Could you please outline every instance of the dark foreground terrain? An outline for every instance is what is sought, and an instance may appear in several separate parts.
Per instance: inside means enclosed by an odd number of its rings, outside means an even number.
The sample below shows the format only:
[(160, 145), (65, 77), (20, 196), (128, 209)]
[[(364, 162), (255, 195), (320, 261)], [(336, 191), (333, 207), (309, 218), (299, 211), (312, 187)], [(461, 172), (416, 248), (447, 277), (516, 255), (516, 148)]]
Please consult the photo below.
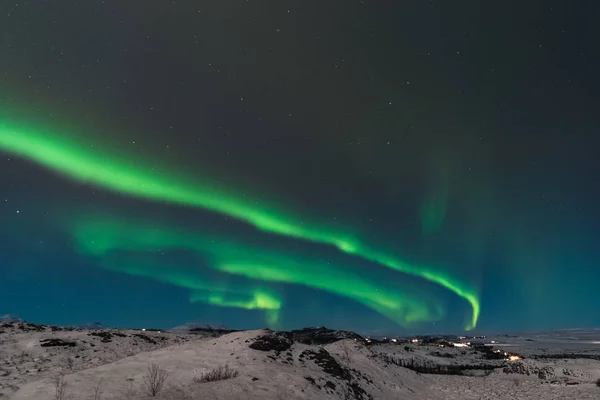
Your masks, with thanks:
[(595, 383), (600, 377), (600, 331), (569, 331), (534, 335), (502, 336), (475, 339), (443, 337), (368, 339), (351, 332), (312, 328), (288, 332), (276, 332), (268, 330), (234, 331), (222, 327), (189, 325), (165, 331), (133, 329), (129, 330), (108, 329), (98, 325), (75, 328), (40, 325), (14, 319), (0, 320), (0, 398), (23, 399), (226, 399), (481, 399), (600, 399), (600, 389)]

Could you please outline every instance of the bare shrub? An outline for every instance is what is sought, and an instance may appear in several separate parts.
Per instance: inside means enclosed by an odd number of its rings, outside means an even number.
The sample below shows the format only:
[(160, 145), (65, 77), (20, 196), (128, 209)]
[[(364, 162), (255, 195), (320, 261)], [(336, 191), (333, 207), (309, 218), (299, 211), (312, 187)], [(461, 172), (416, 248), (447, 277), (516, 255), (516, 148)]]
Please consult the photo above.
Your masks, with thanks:
[(95, 386), (94, 385), (93, 398), (95, 400), (100, 400), (101, 394), (101, 389), (102, 379), (99, 379)]
[(227, 364), (214, 369), (199, 376), (194, 377), (193, 380), (196, 383), (204, 383), (217, 381), (231, 379), (237, 377), (240, 371), (230, 368)]
[(64, 374), (60, 374), (54, 378), (54, 382), (53, 382), (55, 390), (55, 397), (54, 395), (55, 400), (63, 400), (65, 399), (67, 395), (67, 391), (68, 383), (66, 379)]
[(148, 365), (147, 372), (144, 378), (144, 382), (147, 390), (147, 394), (152, 397), (156, 397), (160, 392), (163, 388), (169, 373), (165, 369), (161, 368), (159, 364), (153, 362)]
[(72, 372), (74, 371), (74, 359), (70, 357), (66, 357), (63, 361), (66, 368)]

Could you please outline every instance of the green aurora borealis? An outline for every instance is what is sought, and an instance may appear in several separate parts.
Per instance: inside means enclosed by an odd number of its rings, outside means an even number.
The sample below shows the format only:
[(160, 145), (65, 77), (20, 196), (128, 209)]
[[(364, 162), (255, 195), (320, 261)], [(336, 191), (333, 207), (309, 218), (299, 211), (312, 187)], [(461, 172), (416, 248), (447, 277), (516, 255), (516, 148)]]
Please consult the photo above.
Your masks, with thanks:
[[(246, 198), (237, 198), (205, 183), (199, 177), (196, 183), (150, 166), (127, 162), (126, 154), (119, 158), (98, 152), (96, 143), (81, 143), (67, 137), (25, 128), (0, 125), (0, 149), (22, 156), (72, 179), (131, 196), (162, 202), (202, 208), (230, 216), (248, 223), (266, 232), (333, 246), (342, 252), (371, 261), (400, 272), (420, 277), (440, 285), (466, 300), (472, 308), (472, 316), (465, 329), (473, 329), (476, 325), (480, 310), (476, 291), (455, 279), (430, 269), (405, 263), (393, 256), (368, 247), (353, 236), (330, 230), (327, 226), (304, 223), (289, 213), (261, 208), (258, 203)], [(420, 304), (418, 298), (382, 292), (377, 286), (356, 278), (339, 267), (312, 262), (302, 263), (290, 257), (266, 255), (267, 261), (255, 256), (256, 249), (242, 250), (239, 244), (205, 246), (209, 238), (197, 238), (175, 233), (158, 235), (144, 231), (129, 232), (127, 225), (110, 225), (105, 232), (101, 224), (92, 229), (76, 227), (74, 234), (82, 248), (95, 254), (113, 250), (143, 247), (164, 248), (189, 248), (212, 254), (216, 260), (215, 268), (221, 271), (260, 280), (302, 284), (349, 297), (370, 307), (398, 323), (405, 324), (438, 319), (442, 314), (439, 308), (434, 312)], [(244, 308), (278, 309), (278, 301), (260, 291), (251, 293), (252, 299), (240, 305)], [(157, 274), (147, 271), (146, 275), (196, 290), (194, 279), (186, 279), (163, 272)], [(220, 297), (209, 296), (204, 299), (214, 305), (237, 305), (224, 302)], [(127, 267), (123, 272), (144, 275), (142, 270)], [(314, 279), (317, 272), (322, 276), (318, 281)], [(137, 238), (129, 244), (128, 239)]]
[(235, 329), (293, 329), (320, 325), (371, 336), (534, 330), (599, 326), (597, 282), (600, 278), (598, 146), (600, 78), (595, 5), (573, 3), (507, 2), (328, 1), (108, 1), (98, 2), (8, 2), (0, 14), (0, 315), (11, 313), (40, 324), (82, 324), (98, 321), (113, 327), (172, 327), (188, 322), (219, 324)]

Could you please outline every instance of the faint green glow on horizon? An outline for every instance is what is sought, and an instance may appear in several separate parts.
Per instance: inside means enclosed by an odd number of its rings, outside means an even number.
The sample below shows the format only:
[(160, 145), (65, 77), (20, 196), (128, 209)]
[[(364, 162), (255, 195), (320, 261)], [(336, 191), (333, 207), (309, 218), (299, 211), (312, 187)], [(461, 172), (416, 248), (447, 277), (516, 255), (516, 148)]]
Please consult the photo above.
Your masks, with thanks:
[(80, 250), (84, 253), (100, 258), (109, 268), (126, 273), (146, 276), (194, 290), (191, 299), (203, 301), (215, 305), (238, 306), (242, 308), (254, 308), (277, 310), (281, 307), (281, 300), (263, 288), (250, 286), (242, 291), (242, 299), (225, 286), (209, 293), (206, 289), (213, 287), (202, 279), (203, 272), (198, 269), (182, 272), (172, 268), (149, 268), (132, 258), (124, 262), (119, 260), (119, 251), (129, 254), (176, 250), (190, 250), (203, 259), (208, 258), (210, 267), (217, 271), (261, 281), (267, 281), (303, 285), (349, 298), (378, 312), (395, 322), (404, 326), (417, 322), (438, 320), (445, 312), (427, 296), (408, 294), (408, 286), (401, 291), (379, 284), (373, 279), (359, 276), (349, 268), (313, 259), (299, 261), (298, 256), (270, 249), (258, 249), (241, 241), (210, 234), (193, 233), (158, 224), (147, 225), (106, 218), (93, 219), (83, 216), (75, 219), (70, 229)]
[[(216, 306), (240, 308), (250, 310), (262, 310), (266, 312), (268, 322), (273, 326), (278, 322), (280, 309), (282, 308), (282, 300), (274, 291), (256, 284), (250, 287), (221, 282), (203, 275), (201, 270), (184, 270), (176, 268), (168, 268), (158, 265), (156, 261), (150, 262), (146, 256), (150, 253), (144, 253), (141, 257), (135, 252), (114, 248), (118, 253), (113, 255), (108, 248), (103, 248), (102, 253), (107, 252), (101, 260), (100, 265), (105, 268), (130, 275), (147, 277), (165, 283), (188, 289), (192, 291), (190, 302), (202, 302)], [(105, 246), (109, 241), (104, 241)], [(94, 255), (99, 256), (97, 251)], [(92, 250), (88, 246), (87, 250)]]
[(72, 138), (22, 127), (15, 127), (0, 123), (0, 149), (17, 154), (72, 179), (90, 184), (130, 196), (169, 203), (197, 207), (231, 216), (254, 226), (262, 231), (334, 246), (341, 251), (385, 266), (401, 272), (423, 278), (442, 286), (468, 301), (472, 308), (472, 317), (466, 328), (472, 330), (476, 325), (480, 311), (477, 291), (441, 272), (405, 263), (394, 257), (372, 248), (347, 233), (332, 229), (324, 224), (305, 223), (301, 218), (271, 205), (265, 206), (243, 196), (237, 196), (202, 179), (187, 179), (164, 168), (150, 163), (143, 164), (100, 152), (92, 143), (84, 144)]

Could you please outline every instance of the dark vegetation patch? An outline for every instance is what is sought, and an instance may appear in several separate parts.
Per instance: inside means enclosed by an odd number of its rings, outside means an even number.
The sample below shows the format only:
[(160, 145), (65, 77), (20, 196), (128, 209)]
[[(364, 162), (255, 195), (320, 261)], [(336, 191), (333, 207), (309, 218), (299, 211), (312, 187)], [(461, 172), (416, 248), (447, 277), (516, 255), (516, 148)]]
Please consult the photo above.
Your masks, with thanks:
[(332, 382), (328, 380), (324, 385), (324, 387), (329, 388), (333, 390), (337, 389), (336, 388), (336, 385)]
[(24, 332), (43, 332), (46, 330), (47, 326), (38, 324), (26, 323), (20, 323), (17, 327)]
[(320, 389), (320, 385), (317, 384), (314, 378), (313, 378), (309, 376), (305, 376), (304, 378), (313, 385)]
[(455, 358), (455, 355), (445, 352), (447, 353), (442, 353), (438, 351), (434, 351), (436, 352), (431, 352), (430, 355), (442, 358)]
[(64, 340), (62, 339), (53, 338), (51, 339), (44, 339), (40, 341), (41, 345), (41, 347), (74, 347), (78, 344), (75, 343), (77, 342)]
[(109, 343), (112, 342), (113, 335), (109, 332), (105, 331), (97, 331), (89, 333), (88, 332), (88, 336), (92, 336), (101, 338), (101, 341), (105, 343)]
[(348, 388), (350, 389), (350, 393), (354, 396), (355, 399), (360, 400), (369, 399), (373, 399), (373, 397), (364, 390), (358, 383), (353, 381), (348, 383)]
[(339, 378), (345, 380), (350, 380), (351, 377), (349, 371), (341, 366), (330, 353), (322, 348), (318, 351), (306, 350), (301, 353), (300, 356), (301, 359), (306, 358), (313, 361), (325, 372), (331, 375)]
[(534, 356), (532, 358), (544, 360), (542, 359), (587, 359), (596, 360), (600, 361), (600, 355), (596, 354), (590, 354), (570, 353), (564, 353), (560, 354), (550, 354)]
[(364, 380), (366, 382), (374, 385), (374, 384), (373, 380), (364, 375), (362, 372), (356, 369), (352, 368), (351, 371), (355, 377), (357, 377)]
[(157, 341), (150, 337), (142, 334), (135, 333), (131, 336), (139, 338), (151, 344), (157, 345)]
[(255, 338), (254, 342), (248, 346), (252, 349), (262, 351), (272, 351), (281, 352), (290, 349), (293, 343), (290, 339), (280, 334), (274, 333), (269, 333), (271, 334), (262, 335), (256, 338)]
[(58, 332), (67, 330), (66, 328), (55, 326), (50, 326), (51, 331), (54, 332)]
[(235, 332), (237, 332), (236, 330), (224, 329), (217, 328), (199, 327), (194, 327), (196, 328), (192, 328), (188, 329), (188, 332), (194, 334), (210, 334), (215, 337)]
[(501, 367), (501, 366), (490, 364), (454, 364), (450, 365), (444, 364), (438, 364), (432, 361), (426, 360), (416, 360), (413, 358), (407, 360), (403, 359), (399, 359), (383, 353), (380, 357), (388, 364), (391, 364), (406, 368), (416, 372), (426, 374), (449, 375), (461, 375), (470, 376), (469, 371), (484, 371), (485, 375), (489, 375), (494, 369)]
[(228, 365), (224, 365), (214, 369), (199, 376), (193, 378), (194, 383), (203, 383), (212, 382), (230, 379), (237, 377), (239, 375), (239, 371), (229, 367)]

